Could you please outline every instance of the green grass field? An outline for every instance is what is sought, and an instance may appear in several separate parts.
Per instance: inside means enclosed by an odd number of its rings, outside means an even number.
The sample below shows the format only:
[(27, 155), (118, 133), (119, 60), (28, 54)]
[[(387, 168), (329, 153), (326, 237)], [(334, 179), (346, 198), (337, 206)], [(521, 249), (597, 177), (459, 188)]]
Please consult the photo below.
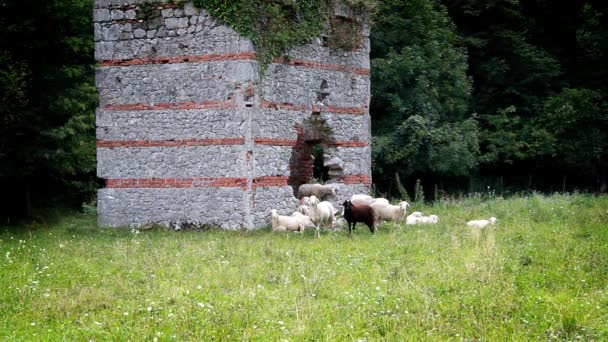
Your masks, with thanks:
[[(329, 340), (333, 341), (366, 340), (473, 340), (477, 341), (530, 340), (608, 340), (608, 196), (579, 195), (534, 196), (505, 199), (480, 197), (441, 202), (431, 207), (413, 205), (411, 209), (440, 216), (438, 225), (392, 228), (392, 224), (382, 225), (375, 236), (361, 224), (350, 238), (345, 231), (323, 233), (319, 240), (313, 234), (273, 233), (268, 229), (252, 232), (219, 231), (181, 232), (159, 229), (137, 232), (126, 229), (98, 229), (93, 215), (72, 214), (52, 223), (0, 227), (0, 338), (7, 341), (34, 340), (98, 341), (115, 340), (261, 340)], [(464, 227), (467, 220), (497, 216), (499, 225), (480, 232)]]

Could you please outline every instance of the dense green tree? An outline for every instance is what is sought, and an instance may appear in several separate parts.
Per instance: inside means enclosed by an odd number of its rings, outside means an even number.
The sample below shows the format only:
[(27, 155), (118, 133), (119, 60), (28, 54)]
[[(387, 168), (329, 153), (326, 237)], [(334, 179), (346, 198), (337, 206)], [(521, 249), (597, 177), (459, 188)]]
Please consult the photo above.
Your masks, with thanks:
[(431, 0), (400, 1), (391, 0), (378, 3), (372, 35), (372, 102), (374, 177), (381, 187), (387, 187), (394, 179), (395, 172), (403, 178), (413, 176), (466, 176), (477, 163), (478, 141), (476, 122), (468, 110), (471, 85), (466, 73), (467, 64), (465, 53), (458, 46), (458, 40), (444, 7)]
[(90, 196), (95, 186), (95, 134), (94, 111), (97, 101), (97, 94), (94, 85), (94, 68), (92, 22), (93, 0), (48, 1), (42, 2), (28, 0), (8, 0), (0, 2), (0, 48), (3, 52), (0, 65), (0, 87), (2, 91), (2, 121), (0, 151), (0, 181), (10, 185), (17, 193), (12, 197), (29, 199), (29, 191), (50, 191), (61, 188), (63, 194), (78, 194), (80, 199)]

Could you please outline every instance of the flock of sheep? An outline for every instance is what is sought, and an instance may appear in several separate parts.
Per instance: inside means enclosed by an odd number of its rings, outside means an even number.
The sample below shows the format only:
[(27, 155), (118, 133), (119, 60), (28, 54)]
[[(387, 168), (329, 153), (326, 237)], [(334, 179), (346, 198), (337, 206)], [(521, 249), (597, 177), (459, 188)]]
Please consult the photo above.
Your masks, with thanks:
[[(315, 228), (318, 237), (320, 227), (335, 229), (337, 225), (341, 226), (346, 222), (350, 235), (358, 222), (367, 225), (372, 233), (375, 233), (375, 224), (380, 221), (392, 221), (394, 225), (405, 220), (405, 225), (430, 224), (436, 224), (440, 218), (436, 215), (425, 216), (420, 212), (416, 211), (406, 217), (407, 209), (410, 205), (407, 201), (403, 201), (396, 205), (390, 204), (388, 200), (383, 198), (374, 198), (368, 195), (360, 194), (352, 195), (350, 199), (343, 202), (342, 218), (336, 220), (338, 210), (328, 201), (323, 201), (324, 196), (336, 196), (336, 190), (329, 185), (313, 184), (304, 184), (299, 187), (298, 195), (301, 203), (294, 213), (289, 216), (279, 215), (276, 209), (271, 211), (272, 231), (293, 231), (302, 232), (308, 228)], [(497, 222), (495, 216), (487, 219), (467, 221), (467, 227), (484, 228)]]

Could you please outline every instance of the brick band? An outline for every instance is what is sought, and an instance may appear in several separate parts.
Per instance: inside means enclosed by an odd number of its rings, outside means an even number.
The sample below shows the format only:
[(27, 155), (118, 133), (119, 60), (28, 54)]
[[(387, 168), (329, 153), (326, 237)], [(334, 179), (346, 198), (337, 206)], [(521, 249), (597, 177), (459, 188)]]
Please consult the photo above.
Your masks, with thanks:
[[(247, 187), (247, 179), (236, 177), (226, 177), (222, 178), (138, 178), (106, 179), (106, 188), (189, 188), (212, 187), (239, 187), (246, 191)], [(285, 176), (266, 176), (253, 179), (253, 188), (263, 187), (284, 186), (288, 186), (288, 181), (289, 177)], [(345, 184), (360, 184), (371, 185), (371, 179), (366, 175), (344, 175), (339, 178)]]
[(255, 178), (253, 181), (253, 188), (263, 187), (282, 186), (288, 186), (288, 181), (289, 177), (285, 176), (265, 176), (267, 177), (263, 177)]
[[(210, 54), (204, 55), (195, 55), (151, 58), (113, 59), (103, 60), (99, 63), (103, 67), (128, 66), (138, 65), (161, 64), (191, 63), (202, 62), (226, 61), (241, 60), (256, 60), (256, 52), (240, 52), (238, 53)], [(372, 74), (370, 68), (359, 68), (336, 64), (332, 64), (322, 63), (300, 59), (293, 59), (287, 60), (283, 58), (275, 58), (272, 63), (322, 70), (335, 71), (359, 75), (368, 76)], [(138, 19), (133, 19), (132, 22), (138, 22)]]
[[(124, 148), (141, 147), (168, 147), (191, 146), (235, 145), (245, 145), (245, 138), (214, 138), (196, 139), (192, 139), (172, 140), (99, 140), (96, 144), (98, 148), (115, 148), (120, 147)], [(276, 146), (297, 146), (297, 140), (289, 139), (258, 138), (254, 138), (255, 145)], [(329, 141), (322, 144), (329, 147), (364, 147), (368, 146), (368, 142), (354, 141)]]
[(126, 179), (106, 179), (106, 188), (188, 188), (211, 187), (240, 187), (246, 190), (247, 186), (247, 178), (136, 178), (138, 179), (130, 178)]
[(328, 106), (308, 105), (285, 103), (277, 103), (266, 101), (262, 101), (262, 108), (269, 109), (296, 111), (321, 112), (326, 112), (340, 114), (346, 114), (361, 115), (365, 113), (366, 106), (358, 107), (342, 107)]
[(240, 60), (255, 60), (257, 55), (253, 52), (241, 52), (239, 53), (213, 54), (193, 56), (158, 57), (156, 58), (140, 58), (117, 60), (105, 60), (101, 61), (100, 65), (105, 67), (112, 66), (129, 66), (136, 65), (159, 64), (174, 64), (178, 63), (201, 62), (223, 61)]
[(172, 140), (103, 140), (97, 141), (97, 147), (100, 148), (129, 147), (165, 147), (188, 146), (200, 146), (223, 145), (242, 145), (246, 142), (244, 138), (208, 138), (206, 139), (194, 139)]
[(322, 63), (300, 59), (295, 58), (287, 60), (283, 58), (275, 58), (272, 63), (283, 64), (293, 66), (299, 66), (307, 68), (342, 72), (351, 73), (359, 75), (371, 75), (371, 70), (367, 68), (358, 68), (337, 64), (330, 64)]
[(226, 109), (231, 107), (232, 103), (229, 101), (208, 101), (206, 102), (192, 102), (170, 103), (164, 103), (148, 104), (144, 103), (124, 104), (109, 104), (104, 107), (105, 110), (116, 111), (127, 111), (150, 110), (177, 110), (200, 109)]

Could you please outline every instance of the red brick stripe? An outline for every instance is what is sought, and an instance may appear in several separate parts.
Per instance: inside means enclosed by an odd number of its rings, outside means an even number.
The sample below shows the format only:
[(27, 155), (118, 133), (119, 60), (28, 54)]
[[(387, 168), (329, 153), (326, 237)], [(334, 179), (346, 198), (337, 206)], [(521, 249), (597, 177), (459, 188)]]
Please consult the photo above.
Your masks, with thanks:
[(207, 138), (205, 139), (194, 139), (172, 140), (101, 140), (97, 141), (97, 147), (100, 148), (129, 147), (165, 147), (188, 146), (199, 146), (222, 145), (242, 145), (246, 142), (244, 138)]
[(323, 143), (325, 146), (332, 147), (364, 147), (368, 146), (368, 142), (356, 141), (330, 141)]
[(146, 58), (138, 58), (118, 60), (105, 60), (101, 61), (100, 65), (105, 67), (110, 66), (128, 66), (137, 65), (160, 64), (170, 64), (194, 62), (226, 61), (233, 60), (255, 60), (256, 56), (255, 52), (241, 52), (239, 53), (211, 54), (205, 55), (180, 56), (168, 57)]
[(319, 112), (326, 112), (340, 114), (348, 114), (361, 115), (365, 113), (365, 107), (344, 107), (328, 106), (308, 105), (285, 103), (277, 103), (266, 101), (262, 101), (262, 108), (269, 109), (296, 111)]
[[(293, 139), (284, 139), (262, 138), (254, 138), (254, 142), (256, 145), (279, 146), (297, 146), (297, 140)], [(364, 147), (368, 146), (368, 142), (356, 141), (329, 141), (322, 144), (329, 147)]]
[(232, 103), (229, 101), (207, 101), (205, 102), (192, 102), (170, 103), (163, 103), (147, 104), (143, 103), (123, 104), (110, 104), (103, 107), (105, 110), (120, 111), (128, 111), (151, 110), (177, 110), (200, 109), (226, 109), (231, 107)]
[(324, 70), (337, 71), (362, 75), (370, 75), (372, 71), (368, 68), (358, 68), (337, 64), (329, 64), (305, 60), (296, 58), (287, 60), (283, 58), (273, 58), (273, 63), (289, 65), (294, 66), (299, 66), (308, 68), (319, 69)]
[(266, 176), (264, 177), (259, 177), (254, 179), (253, 182), (253, 188), (263, 187), (282, 186), (288, 186), (288, 178), (290, 177), (284, 176)]
[[(213, 187), (238, 187), (246, 191), (247, 188), (247, 179), (238, 177), (208, 178), (199, 177), (197, 178), (136, 178), (114, 179), (106, 179), (106, 188), (190, 188)], [(253, 188), (264, 187), (283, 186), (287, 186), (289, 177), (285, 176), (266, 176), (253, 179)], [(352, 185), (357, 184), (371, 185), (371, 179), (366, 175), (344, 175), (338, 179), (344, 183)]]
[(371, 180), (369, 176), (365, 175), (344, 175), (338, 178), (345, 184), (363, 184), (367, 186), (371, 186)]
[(230, 178), (140, 178), (110, 179), (106, 179), (106, 187), (109, 188), (189, 188), (212, 187), (239, 187), (243, 189), (247, 188), (247, 178), (240, 178), (232, 177)]
[(297, 142), (297, 140), (289, 139), (284, 139), (262, 138), (254, 138), (254, 143), (258, 145), (277, 146), (295, 146)]
[[(96, 144), (98, 148), (110, 148), (123, 147), (127, 148), (134, 147), (168, 147), (191, 146), (233, 145), (244, 145), (246, 139), (242, 138), (215, 138), (193, 139), (171, 140), (98, 140)], [(298, 140), (288, 139), (258, 138), (254, 138), (255, 145), (276, 146), (296, 146)], [(330, 141), (324, 143), (325, 146), (334, 147), (363, 147), (368, 146), (368, 142), (354, 141)]]

